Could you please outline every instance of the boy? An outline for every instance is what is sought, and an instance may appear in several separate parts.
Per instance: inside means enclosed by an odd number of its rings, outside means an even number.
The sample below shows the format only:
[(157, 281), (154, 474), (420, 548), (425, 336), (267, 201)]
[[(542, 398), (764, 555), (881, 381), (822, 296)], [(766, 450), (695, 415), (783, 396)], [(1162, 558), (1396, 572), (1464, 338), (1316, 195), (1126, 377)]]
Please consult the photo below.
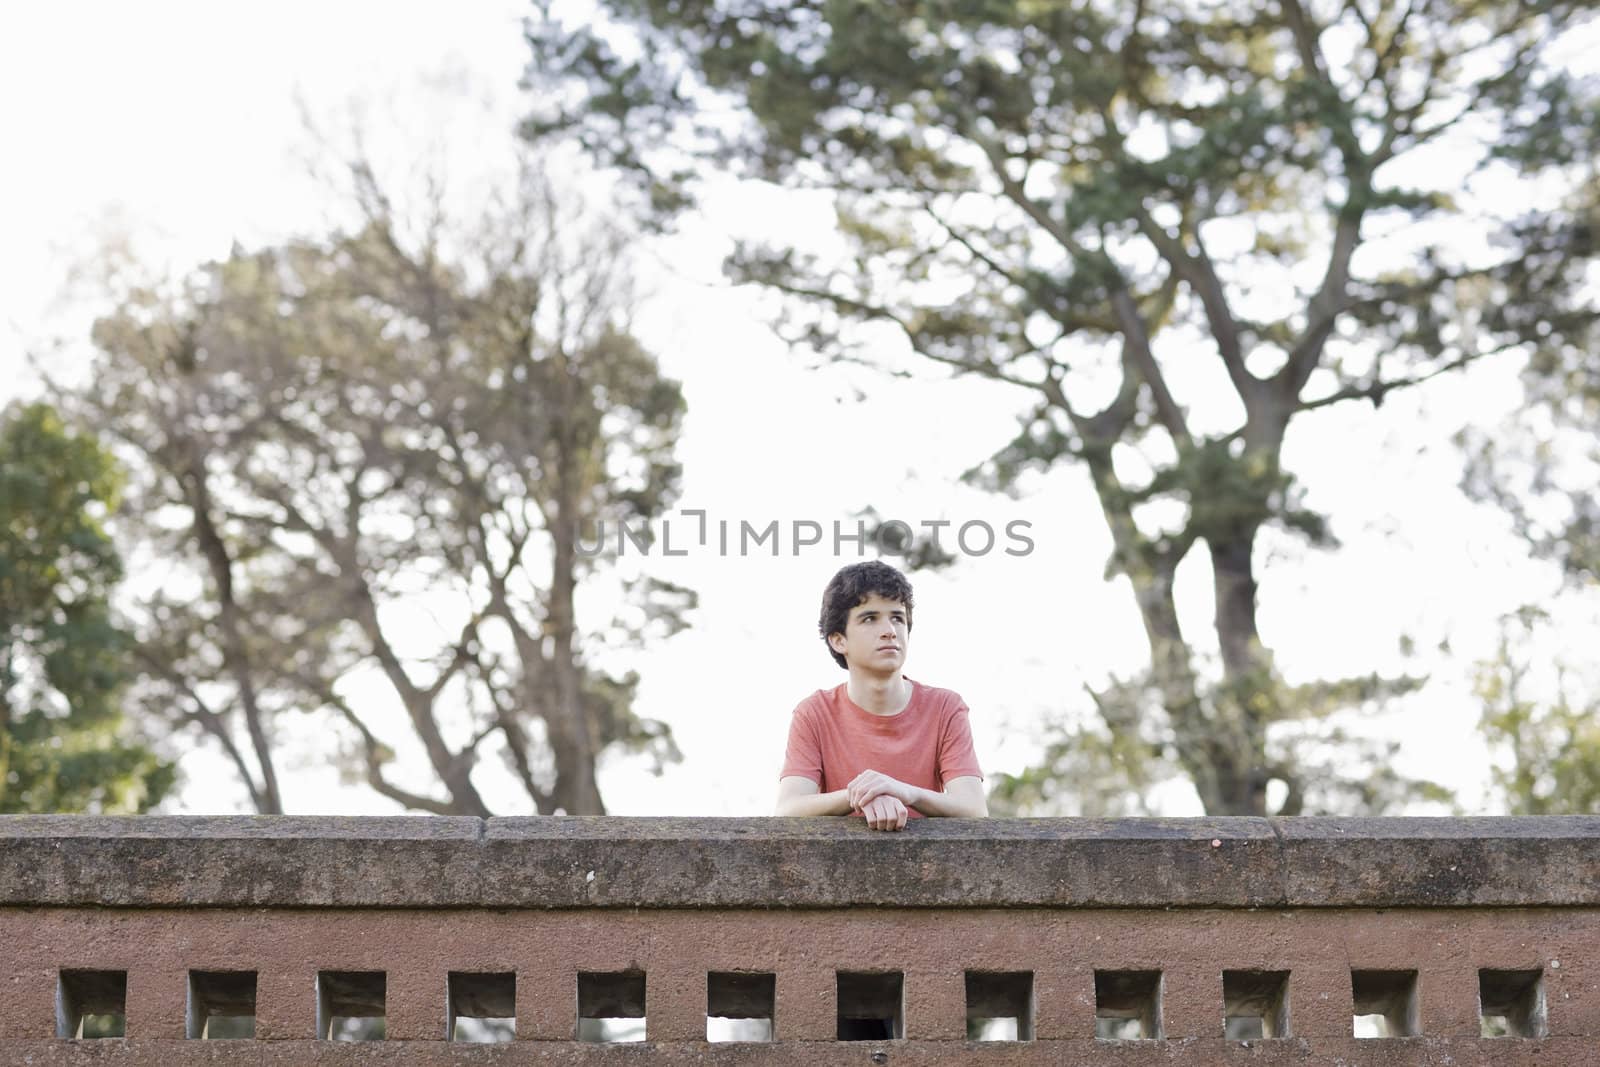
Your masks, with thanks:
[(972, 744), (967, 708), (957, 693), (914, 682), (903, 675), (912, 620), (913, 594), (908, 580), (891, 565), (876, 561), (845, 566), (831, 580), (824, 593), (819, 629), (835, 661), (850, 673), (847, 683), (812, 694), (795, 709), (781, 775), (776, 816), (864, 815), (871, 830), (900, 830), (910, 818), (928, 816), (984, 817), (988, 814), (981, 773)]

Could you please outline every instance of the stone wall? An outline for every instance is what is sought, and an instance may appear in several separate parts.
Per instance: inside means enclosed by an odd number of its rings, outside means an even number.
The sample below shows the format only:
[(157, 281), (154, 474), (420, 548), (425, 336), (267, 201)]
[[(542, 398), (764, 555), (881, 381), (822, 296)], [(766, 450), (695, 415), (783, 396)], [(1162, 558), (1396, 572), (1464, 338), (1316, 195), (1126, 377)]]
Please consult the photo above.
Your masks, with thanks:
[(1421, 820), (917, 820), (902, 834), (872, 834), (858, 820), (102, 818), (0, 817), (0, 1064), (229, 1064), (662, 1063), (1473, 1064), (1600, 1065), (1600, 818)]

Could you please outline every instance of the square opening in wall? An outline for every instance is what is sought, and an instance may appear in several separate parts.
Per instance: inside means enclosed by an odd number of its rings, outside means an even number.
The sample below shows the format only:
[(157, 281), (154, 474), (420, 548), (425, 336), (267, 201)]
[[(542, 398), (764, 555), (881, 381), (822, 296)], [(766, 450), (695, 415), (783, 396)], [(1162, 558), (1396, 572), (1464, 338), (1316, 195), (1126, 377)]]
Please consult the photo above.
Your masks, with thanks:
[(578, 1040), (588, 1042), (632, 1042), (645, 1040), (647, 1028), (646, 1005), (646, 974), (642, 971), (584, 972), (578, 974)]
[(255, 1034), (257, 976), (255, 972), (233, 971), (189, 971), (186, 1035), (192, 1039), (236, 1039), (253, 1038)]
[(320, 1039), (340, 1041), (382, 1040), (386, 1033), (386, 976), (384, 972), (324, 971), (318, 973), (317, 1033)]
[(1223, 971), (1224, 1013), (1224, 1033), (1227, 1040), (1248, 1040), (1285, 1038), (1290, 1036), (1288, 983), (1289, 971)]
[(903, 976), (901, 972), (853, 972), (839, 971), (836, 976), (837, 1039), (842, 1041), (899, 1039), (904, 1037)]
[(966, 997), (966, 1030), (968, 1039), (978, 1041), (1028, 1041), (1033, 1039), (1033, 973), (1027, 971), (1009, 972), (967, 971), (965, 975)]
[(57, 1036), (65, 1038), (117, 1038), (126, 1036), (127, 971), (83, 970), (61, 970), (58, 976), (57, 999)]
[(471, 1043), (496, 1043), (513, 1041), (515, 1037), (516, 991), (516, 977), (514, 972), (449, 972), (447, 979), (447, 1040)]
[(1416, 970), (1353, 970), (1351, 974), (1353, 999), (1353, 1033), (1356, 1038), (1393, 1038), (1417, 1036), (1421, 1034), (1417, 974)]
[(709, 972), (707, 978), (707, 1042), (769, 1042), (774, 1040), (775, 989), (775, 975), (770, 973), (740, 972)]
[(1480, 1034), (1484, 1038), (1506, 1037), (1543, 1038), (1547, 1034), (1545, 1001), (1542, 969), (1518, 970), (1483, 969), (1479, 972)]
[(1096, 1017), (1096, 1038), (1103, 1040), (1153, 1040), (1162, 1038), (1161, 1019), (1161, 1002), (1162, 972), (1155, 970), (1104, 971), (1095, 970)]

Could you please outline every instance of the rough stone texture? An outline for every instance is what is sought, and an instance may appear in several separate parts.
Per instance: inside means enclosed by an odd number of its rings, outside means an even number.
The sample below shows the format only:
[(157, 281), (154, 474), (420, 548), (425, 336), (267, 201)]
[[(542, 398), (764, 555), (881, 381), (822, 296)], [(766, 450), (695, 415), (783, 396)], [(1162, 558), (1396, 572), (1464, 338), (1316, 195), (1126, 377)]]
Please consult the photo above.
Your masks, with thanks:
[(1366, 907), (1593, 906), (1600, 904), (1600, 816), (1487, 819), (1345, 819), (917, 820), (899, 835), (870, 832), (860, 820), (563, 818), (118, 818), (63, 816), (0, 816), (0, 906), (547, 908), (1116, 907)]
[[(1529, 1063), (1565, 1067), (1600, 1064), (1600, 818), (1476, 820), (1199, 820), (919, 821), (901, 835), (878, 835), (849, 820), (549, 819), (126, 819), (0, 817), (0, 1064), (257, 1065), (613, 1064), (1025, 1064), (1477, 1065)], [(646, 975), (647, 1044), (599, 1046), (575, 1042), (578, 973), (626, 971)], [(318, 972), (383, 972), (389, 1041), (354, 1044), (315, 1041)], [(78, 1042), (55, 1038), (55, 990), (62, 970), (126, 972), (126, 1040)], [(517, 1041), (496, 1047), (446, 1043), (450, 972), (514, 974)], [(732, 1046), (704, 1042), (709, 972), (773, 974), (775, 1042)], [(966, 971), (1031, 973), (1036, 1041), (976, 1044), (965, 1041)], [(900, 971), (906, 1041), (836, 1043), (838, 972)], [(191, 971), (256, 974), (256, 1040), (184, 1040)], [(1244, 1043), (1223, 1041), (1223, 971), (1288, 972), (1288, 1038)], [(1096, 972), (1160, 972), (1160, 1041), (1104, 1042), (1095, 1039)], [(1549, 1036), (1539, 1039), (1479, 1038), (1479, 971), (1534, 971), (1541, 975)], [(1420, 1038), (1354, 1040), (1352, 971), (1416, 971)]]
[(798, 1043), (766, 1045), (708, 1046), (701, 1043), (653, 1043), (612, 1046), (535, 1043), (479, 1047), (420, 1043), (376, 1042), (363, 1045), (308, 1042), (281, 1042), (240, 1047), (238, 1042), (22, 1042), (2, 1047), (15, 1058), (4, 1062), (39, 1067), (77, 1067), (102, 1064), (120, 1067), (214, 1067), (244, 1063), (261, 1067), (443, 1067), (453, 1065), (654, 1065), (693, 1067), (733, 1062), (778, 1067), (897, 1067), (941, 1067), (968, 1064), (998, 1067), (1045, 1064), (1145, 1067), (1499, 1067), (1529, 1063), (1544, 1067), (1595, 1067), (1596, 1053), (1592, 1039), (1568, 1039), (1521, 1042), (1434, 1039), (1252, 1042), (1247, 1045), (1213, 1040), (1116, 1044), (1092, 1041), (1046, 1041), (1009, 1045), (989, 1045), (960, 1042)]
[(1408, 906), (1431, 907), (1532, 904), (1594, 906), (1600, 899), (1600, 816), (1558, 816), (1503, 818), (1308, 818), (1271, 820), (1282, 843), (1287, 878), (1283, 903), (1298, 906)]
[[(1031, 971), (1035, 989), (1035, 1034), (1040, 1042), (1094, 1041), (1096, 971), (1161, 971), (1161, 1030), (1168, 1042), (1220, 1041), (1224, 1017), (1223, 970), (1288, 971), (1290, 1036), (1317, 1045), (1352, 1038), (1352, 970), (1416, 970), (1419, 990), (1417, 1017), (1425, 1038), (1477, 1045), (1479, 969), (1541, 971), (1550, 1040), (1600, 1035), (1600, 925), (1583, 909), (1220, 910), (1050, 909), (892, 909), (672, 911), (564, 910), (208, 910), (51, 908), (0, 910), (0, 1064), (13, 1042), (53, 1038), (56, 977), (65, 968), (127, 972), (127, 1035), (135, 1043), (183, 1040), (189, 971), (248, 971), (257, 973), (257, 1040), (228, 1046), (238, 1048), (314, 1038), (318, 972), (384, 972), (389, 1044), (444, 1042), (451, 971), (514, 973), (518, 1045), (574, 1041), (579, 972), (643, 971), (648, 1037), (661, 1043), (701, 1042), (706, 1034), (707, 973), (739, 971), (776, 974), (774, 1025), (777, 1044), (828, 1043), (835, 1037), (838, 971), (899, 971), (903, 976), (905, 1032), (910, 1041), (964, 1045), (965, 971)], [(1488, 1043), (1505, 1050), (1540, 1044), (1506, 1039)]]

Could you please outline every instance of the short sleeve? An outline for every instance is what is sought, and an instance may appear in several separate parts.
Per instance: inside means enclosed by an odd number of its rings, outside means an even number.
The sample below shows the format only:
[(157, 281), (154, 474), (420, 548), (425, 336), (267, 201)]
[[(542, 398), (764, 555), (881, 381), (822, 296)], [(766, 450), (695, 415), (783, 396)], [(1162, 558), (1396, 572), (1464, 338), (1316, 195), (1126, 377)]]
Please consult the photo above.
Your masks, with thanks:
[(941, 784), (959, 777), (970, 776), (983, 777), (976, 754), (971, 733), (968, 708), (959, 697), (955, 697), (955, 707), (946, 717), (939, 741), (938, 772)]
[(816, 782), (820, 789), (822, 782), (822, 761), (820, 740), (817, 735), (814, 719), (808, 712), (809, 701), (804, 701), (794, 710), (780, 778), (793, 776), (804, 777)]

